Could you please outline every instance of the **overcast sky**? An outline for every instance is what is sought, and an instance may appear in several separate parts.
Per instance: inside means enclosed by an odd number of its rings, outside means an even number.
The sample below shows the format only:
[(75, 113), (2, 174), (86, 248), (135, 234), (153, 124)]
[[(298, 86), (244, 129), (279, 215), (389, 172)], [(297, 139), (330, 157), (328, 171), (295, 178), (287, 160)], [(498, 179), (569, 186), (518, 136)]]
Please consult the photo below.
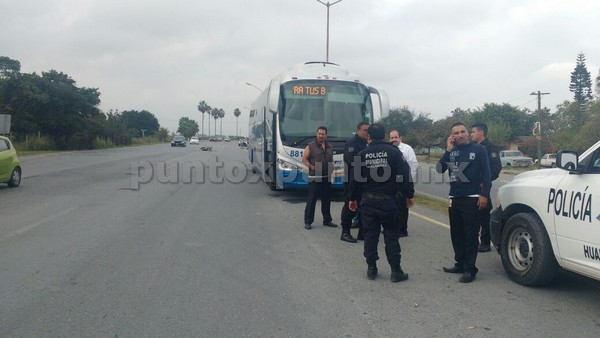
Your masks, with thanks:
[[(304, 62), (325, 60), (327, 7), (315, 0), (184, 0), (163, 1), (141, 0), (0, 0), (0, 55), (20, 61), (22, 73), (40, 72), (52, 69), (66, 73), (81, 87), (100, 88), (102, 110), (148, 110), (156, 116), (162, 126), (174, 132), (181, 117), (190, 117), (200, 124), (201, 116), (196, 107), (200, 100), (226, 111), (222, 133), (236, 135), (234, 108), (240, 108), (239, 129), (247, 136), (248, 107), (260, 92), (245, 82), (264, 88), (274, 76), (293, 65)], [(364, 83), (387, 91), (393, 107), (408, 106), (416, 112), (428, 113), (434, 121), (445, 117), (455, 108), (474, 109), (488, 102), (510, 104), (535, 110), (537, 103), (532, 91), (550, 92), (541, 102), (554, 113), (557, 104), (574, 97), (569, 90), (570, 76), (580, 52), (585, 54), (587, 68), (594, 80), (598, 76), (600, 61), (600, 0), (507, 0), (503, 1), (469, 0), (343, 0), (330, 7), (330, 35), (329, 60), (344, 66), (361, 77)]]

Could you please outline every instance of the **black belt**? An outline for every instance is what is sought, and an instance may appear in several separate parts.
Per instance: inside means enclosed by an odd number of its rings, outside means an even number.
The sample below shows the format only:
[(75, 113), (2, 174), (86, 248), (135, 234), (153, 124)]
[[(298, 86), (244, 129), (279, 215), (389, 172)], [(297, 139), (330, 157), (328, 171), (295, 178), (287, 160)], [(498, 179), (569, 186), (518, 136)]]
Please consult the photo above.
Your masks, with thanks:
[(363, 196), (364, 198), (375, 199), (381, 199), (379, 200), (388, 199), (394, 199), (392, 196), (380, 193), (364, 193)]

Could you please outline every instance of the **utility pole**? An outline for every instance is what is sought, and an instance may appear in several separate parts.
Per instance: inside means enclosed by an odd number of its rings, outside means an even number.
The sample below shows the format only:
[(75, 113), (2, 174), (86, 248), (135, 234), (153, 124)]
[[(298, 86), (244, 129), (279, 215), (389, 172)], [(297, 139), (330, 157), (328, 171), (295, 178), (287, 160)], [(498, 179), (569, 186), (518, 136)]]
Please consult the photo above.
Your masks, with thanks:
[(536, 136), (537, 144), (537, 168), (540, 169), (541, 167), (541, 140), (542, 136), (541, 129), (541, 97), (544, 95), (548, 95), (551, 93), (543, 93), (538, 90), (537, 92), (533, 92), (529, 95), (533, 95), (537, 96), (538, 106), (537, 113), (538, 117), (538, 121), (537, 122), (535, 127), (534, 125), (533, 132), (534, 136)]
[(329, 62), (329, 8), (337, 3), (341, 2), (343, 0), (338, 0), (332, 3), (327, 2), (327, 3), (322, 2), (321, 0), (316, 0), (320, 3), (326, 6), (327, 8), (327, 25), (326, 44), (326, 62)]

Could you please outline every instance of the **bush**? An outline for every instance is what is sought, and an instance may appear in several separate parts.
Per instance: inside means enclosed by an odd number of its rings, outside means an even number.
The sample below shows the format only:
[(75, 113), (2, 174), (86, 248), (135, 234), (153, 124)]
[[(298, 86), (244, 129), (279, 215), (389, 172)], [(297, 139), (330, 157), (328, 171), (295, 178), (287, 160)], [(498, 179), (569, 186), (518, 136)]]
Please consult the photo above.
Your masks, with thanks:
[(26, 141), (17, 142), (13, 142), (15, 147), (17, 150), (38, 151), (42, 151), (51, 150), (55, 149), (55, 145), (53, 141), (47, 136), (36, 136), (32, 137), (26, 137)]
[(105, 138), (96, 137), (93, 141), (92, 144), (93, 148), (96, 149), (102, 149), (113, 148), (114, 146), (113, 142), (112, 141)]

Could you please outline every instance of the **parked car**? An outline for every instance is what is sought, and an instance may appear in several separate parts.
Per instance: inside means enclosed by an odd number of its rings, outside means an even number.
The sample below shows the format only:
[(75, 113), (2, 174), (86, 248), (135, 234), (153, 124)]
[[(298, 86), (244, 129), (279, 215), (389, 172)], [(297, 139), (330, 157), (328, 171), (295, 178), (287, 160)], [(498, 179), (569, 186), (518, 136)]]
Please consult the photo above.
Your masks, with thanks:
[(192, 145), (199, 145), (200, 142), (198, 137), (196, 136), (194, 136), (190, 138), (189, 144)]
[(529, 157), (524, 156), (522, 152), (518, 150), (502, 150), (499, 154), (500, 159), (503, 167), (507, 166), (511, 166), (526, 167), (533, 165), (533, 159)]
[(10, 187), (16, 187), (20, 185), (21, 181), (21, 175), (22, 173), (21, 164), (18, 158), (17, 153), (15, 149), (10, 140), (6, 137), (0, 136), (0, 183), (6, 183)]
[(178, 135), (174, 137), (171, 143), (171, 147), (186, 147), (186, 141), (185, 137), (181, 135)]
[[(543, 155), (540, 162), (540, 166), (543, 167), (552, 167), (552, 168), (556, 167), (556, 153), (548, 153), (544, 155)], [(537, 160), (535, 162), (537, 165)]]

